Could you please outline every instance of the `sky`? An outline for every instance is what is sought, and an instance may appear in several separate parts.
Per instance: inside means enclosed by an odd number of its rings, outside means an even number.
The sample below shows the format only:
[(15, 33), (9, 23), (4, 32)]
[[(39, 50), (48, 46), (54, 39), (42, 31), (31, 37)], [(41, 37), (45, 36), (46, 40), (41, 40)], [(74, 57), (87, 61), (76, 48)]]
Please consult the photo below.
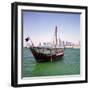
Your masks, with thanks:
[(23, 40), (25, 45), (25, 38), (29, 36), (34, 43), (35, 44), (39, 43), (40, 42), (51, 42), (54, 37), (55, 29), (56, 25), (57, 26), (58, 34), (58, 36), (61, 40), (73, 42), (74, 43), (80, 41), (80, 14), (76, 13), (65, 13), (61, 12), (57, 13), (53, 12), (42, 12), (28, 11), (24, 11), (22, 12), (23, 18)]

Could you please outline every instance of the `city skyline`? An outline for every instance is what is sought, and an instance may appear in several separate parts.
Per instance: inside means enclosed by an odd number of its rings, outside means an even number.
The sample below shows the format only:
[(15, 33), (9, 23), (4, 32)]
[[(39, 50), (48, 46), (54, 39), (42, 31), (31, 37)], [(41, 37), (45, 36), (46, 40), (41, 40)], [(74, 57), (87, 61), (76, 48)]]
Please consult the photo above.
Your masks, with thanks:
[(25, 38), (29, 36), (34, 43), (34, 44), (38, 44), (40, 42), (51, 42), (53, 38), (55, 30), (56, 25), (57, 26), (58, 34), (59, 38), (63, 41), (67, 41), (71, 42), (76, 43), (80, 41), (80, 14), (74, 13), (64, 13), (62, 12), (58, 13), (52, 12), (54, 13), (47, 12), (43, 12), (27, 11), (23, 11), (23, 35), (24, 39), (23, 37), (24, 40), (23, 41), (25, 46)]

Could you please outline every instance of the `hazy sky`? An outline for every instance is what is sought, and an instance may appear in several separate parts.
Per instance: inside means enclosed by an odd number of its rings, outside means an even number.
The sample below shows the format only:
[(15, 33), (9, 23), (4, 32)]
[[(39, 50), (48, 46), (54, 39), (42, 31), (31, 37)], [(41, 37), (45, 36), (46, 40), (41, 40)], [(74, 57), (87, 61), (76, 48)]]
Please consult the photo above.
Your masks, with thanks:
[(76, 42), (80, 40), (80, 14), (64, 13), (61, 12), (57, 13), (53, 12), (55, 13), (41, 12), (25, 11), (23, 11), (23, 30), (24, 40), (27, 36), (31, 36), (30, 37), (34, 43), (45, 42), (51, 42), (52, 38), (53, 40), (55, 30), (55, 26), (57, 26), (58, 32), (58, 37), (62, 40), (67, 41)]

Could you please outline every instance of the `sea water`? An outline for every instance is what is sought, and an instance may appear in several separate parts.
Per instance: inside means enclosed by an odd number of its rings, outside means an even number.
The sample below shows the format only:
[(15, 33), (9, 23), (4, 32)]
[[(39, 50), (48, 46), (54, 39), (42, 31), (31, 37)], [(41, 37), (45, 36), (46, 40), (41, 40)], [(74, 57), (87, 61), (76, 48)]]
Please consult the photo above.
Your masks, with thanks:
[(23, 48), (22, 67), (22, 77), (32, 77), (47, 76), (53, 76), (68, 75), (79, 75), (80, 73), (80, 49), (78, 49), (68, 48), (64, 50), (64, 56), (58, 60), (56, 61), (51, 62), (47, 62), (37, 63), (30, 50), (31, 49), (25, 48)]

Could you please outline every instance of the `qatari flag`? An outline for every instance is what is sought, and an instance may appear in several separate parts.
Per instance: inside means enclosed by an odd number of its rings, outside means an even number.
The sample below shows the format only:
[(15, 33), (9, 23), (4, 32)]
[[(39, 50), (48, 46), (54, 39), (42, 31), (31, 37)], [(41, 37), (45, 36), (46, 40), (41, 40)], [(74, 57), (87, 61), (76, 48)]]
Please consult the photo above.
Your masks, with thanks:
[(28, 36), (25, 40), (27, 43), (29, 41), (29, 37)]

